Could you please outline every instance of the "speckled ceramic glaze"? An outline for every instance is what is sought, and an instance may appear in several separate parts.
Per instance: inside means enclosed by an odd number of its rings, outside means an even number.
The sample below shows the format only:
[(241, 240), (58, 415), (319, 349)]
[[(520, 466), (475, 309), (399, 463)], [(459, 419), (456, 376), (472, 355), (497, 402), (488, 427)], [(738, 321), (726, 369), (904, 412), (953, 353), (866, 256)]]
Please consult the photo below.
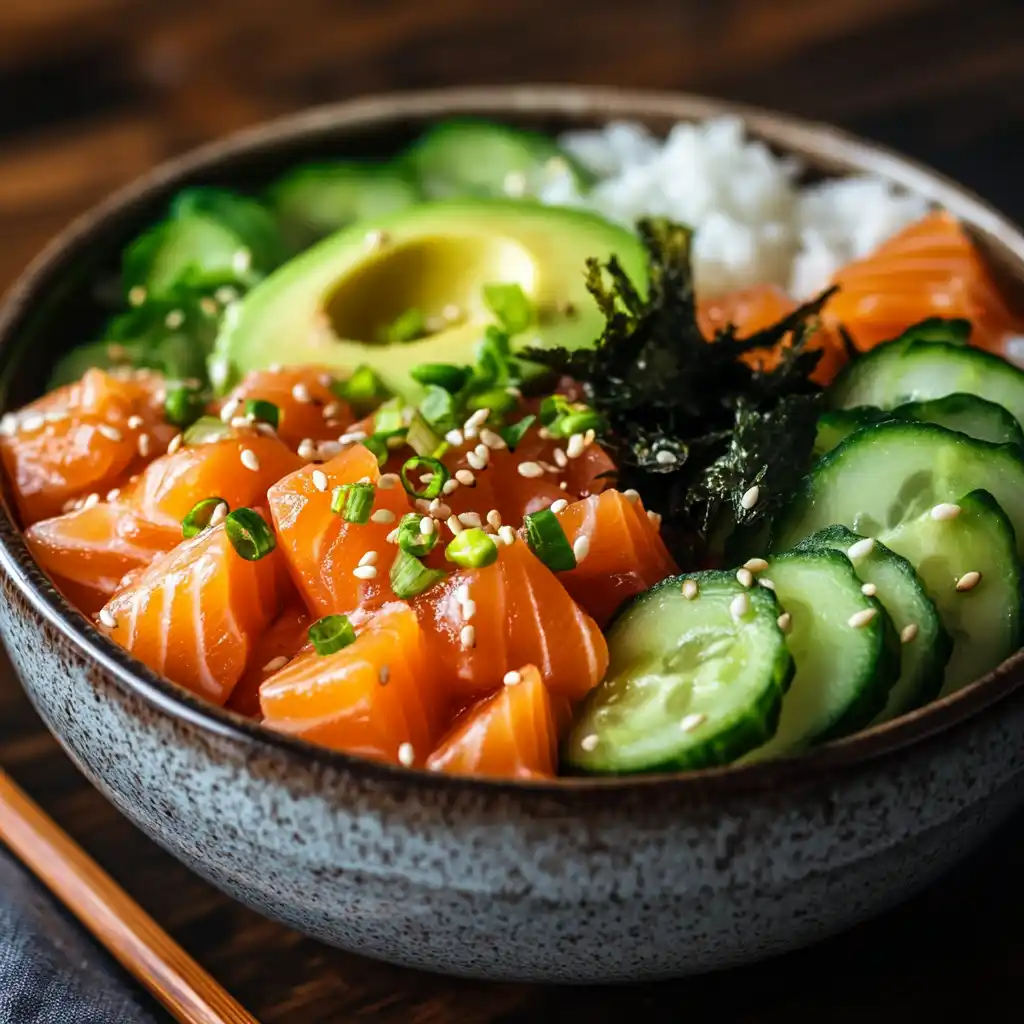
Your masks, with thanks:
[[(69, 608), (32, 564), (6, 505), (0, 516), (0, 631), (34, 705), (83, 772), (139, 827), (203, 876), (247, 904), (329, 943), (379, 958), (433, 970), (491, 978), (576, 982), (655, 979), (734, 965), (806, 944), (868, 917), (930, 882), (976, 844), (1021, 801), (1024, 787), (1024, 668), (1020, 656), (954, 697), (901, 720), (789, 762), (632, 781), (522, 785), (459, 780), (376, 765), (278, 737), (191, 698), (134, 662)], [(89, 281), (185, 182), (255, 183), (312, 154), (386, 152), (410, 138), (427, 120), (452, 113), (477, 113), (549, 129), (633, 116), (656, 128), (729, 108), (701, 99), (546, 88), (464, 91), (384, 98), (321, 110), (208, 147), (152, 174), (77, 222), (40, 257), (9, 296), (0, 318), (0, 363), (8, 406), (32, 396), (57, 352), (89, 334)], [(752, 130), (825, 170), (871, 169), (937, 198), (972, 225), (1003, 273), (1024, 281), (1024, 237), (974, 197), (902, 159), (826, 129), (744, 110)]]

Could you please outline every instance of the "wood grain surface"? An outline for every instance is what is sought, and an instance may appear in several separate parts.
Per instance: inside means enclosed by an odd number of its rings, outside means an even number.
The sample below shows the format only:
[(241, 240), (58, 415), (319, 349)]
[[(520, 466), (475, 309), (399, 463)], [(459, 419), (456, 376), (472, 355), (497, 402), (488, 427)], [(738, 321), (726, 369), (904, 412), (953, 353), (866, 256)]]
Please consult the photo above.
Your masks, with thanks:
[[(1023, 154), (1015, 151), (1024, 126), (1024, 3), (1018, 0), (525, 0), (247, 0), (0, 0), (0, 288), (70, 217), (161, 159), (217, 135), (306, 105), (376, 91), (454, 84), (548, 81), (682, 89), (725, 96), (831, 121), (896, 146), (958, 178), (1019, 219), (1024, 216)], [(262, 919), (222, 897), (152, 845), (84, 782), (39, 723), (4, 662), (0, 666), (0, 762), (172, 935), (263, 1021), (323, 1024), (367, 1020), (416, 1024), (518, 1024), (553, 1021), (684, 1020), (859, 1023), (864, 1019), (1010, 1020), (1024, 968), (1024, 818), (1011, 823), (978, 857), (913, 903), (819, 947), (741, 971), (651, 987), (567, 990), (458, 981), (405, 971), (336, 952)]]

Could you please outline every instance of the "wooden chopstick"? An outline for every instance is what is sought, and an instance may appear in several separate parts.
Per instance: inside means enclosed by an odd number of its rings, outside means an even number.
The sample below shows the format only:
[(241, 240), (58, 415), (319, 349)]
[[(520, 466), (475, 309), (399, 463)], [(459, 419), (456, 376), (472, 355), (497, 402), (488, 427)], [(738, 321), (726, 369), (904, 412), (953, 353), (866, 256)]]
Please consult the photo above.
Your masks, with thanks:
[(0, 768), (0, 838), (106, 948), (181, 1024), (260, 1024), (145, 913), (86, 853), (64, 832)]

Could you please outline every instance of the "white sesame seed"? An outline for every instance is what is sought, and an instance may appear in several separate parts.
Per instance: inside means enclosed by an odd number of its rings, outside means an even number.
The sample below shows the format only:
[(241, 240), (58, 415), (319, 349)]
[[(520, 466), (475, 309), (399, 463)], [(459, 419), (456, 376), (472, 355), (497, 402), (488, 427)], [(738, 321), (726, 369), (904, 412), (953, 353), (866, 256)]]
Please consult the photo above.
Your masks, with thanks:
[(778, 616), (776, 621), (779, 629), (786, 634), (790, 633), (792, 628), (792, 618), (791, 614), (787, 612), (784, 612)]
[(504, 685), (516, 685), (520, 683), (522, 679), (520, 672), (515, 670), (509, 670), (503, 677), (503, 681)]
[(374, 550), (368, 550), (360, 557), (358, 564), (360, 566), (366, 566), (375, 565), (378, 559), (378, 553)]
[(201, 311), (207, 316), (216, 316), (219, 308), (215, 300), (209, 296), (205, 296), (200, 300), (199, 304)]
[(235, 272), (239, 274), (244, 274), (250, 269), (252, 260), (251, 253), (247, 248), (240, 248), (233, 253), (232, 260), (232, 267)]
[(462, 524), (456, 516), (452, 514), (446, 521), (448, 527), (453, 534), (457, 536), (463, 532), (464, 528)]
[(403, 742), (398, 749), (398, 758), (403, 767), (411, 767), (415, 760), (415, 753), (412, 744), (408, 742)]
[(326, 492), (328, 485), (328, 480), (326, 474), (321, 470), (317, 469), (312, 472), (311, 477), (313, 484), (317, 491), (322, 492)]
[(283, 364), (276, 362), (269, 364), (267, 368), (269, 372), (276, 374), (282, 372), (283, 368)]
[(393, 489), (400, 481), (398, 475), (392, 473), (382, 474), (378, 481), (378, 486), (383, 489)]
[(222, 501), (216, 505), (210, 516), (208, 527), (214, 527), (226, 519), (228, 514), (228, 507), (227, 503)]
[(560, 498), (551, 503), (550, 510), (553, 513), (558, 513), (565, 509), (568, 505), (568, 500), (564, 498)]
[(547, 440), (551, 438), (551, 434), (547, 427), (541, 425), (537, 430), (538, 437), (543, 440)]
[(397, 527), (387, 534), (386, 539), (386, 543), (397, 543), (399, 536), (400, 531)]
[(12, 413), (6, 413), (0, 420), (0, 434), (7, 436), (12, 436), (17, 431), (18, 427), (17, 417)]
[(469, 586), (467, 581), (463, 581), (457, 586), (453, 592), (453, 594), (457, 602), (462, 603), (469, 599)]
[(242, 465), (246, 468), (255, 472), (260, 469), (260, 464), (257, 455), (250, 448), (244, 448), (240, 453), (240, 460)]
[(242, 404), (240, 398), (234, 398), (225, 403), (221, 410), (220, 417), (223, 422), (228, 423), (232, 420)]
[(394, 522), (396, 517), (394, 512), (385, 508), (374, 510), (370, 517), (371, 521), (382, 524), (388, 524)]
[(553, 456), (556, 466), (561, 469), (566, 467), (568, 464), (568, 457), (563, 449), (556, 447), (553, 451)]
[(505, 440), (498, 434), (488, 428), (485, 428), (480, 431), (480, 438), (482, 442), (487, 448), (497, 450), (503, 449), (507, 447)]
[(312, 402), (312, 397), (307, 385), (301, 382), (297, 382), (293, 386), (291, 390), (292, 397), (301, 404), (308, 404)]
[(695, 600), (699, 595), (699, 585), (695, 580), (690, 579), (683, 581), (682, 588), (682, 594), (686, 600)]
[(730, 604), (730, 613), (734, 619), (740, 619), (748, 613), (750, 605), (749, 598), (744, 592), (735, 596)]
[(298, 446), (297, 453), (300, 458), (310, 461), (316, 457), (317, 451), (317, 446), (310, 438), (304, 438)]
[(354, 576), (361, 580), (372, 580), (376, 578), (377, 574), (377, 570), (376, 566), (370, 565), (358, 565), (353, 571)]
[(471, 649), (475, 646), (476, 638), (476, 634), (475, 627), (467, 624), (460, 629), (460, 645), (463, 650)]
[(510, 385), (505, 387), (505, 393), (515, 398), (520, 399), (522, 398), (522, 393), (520, 389), (512, 385)]
[(215, 291), (214, 296), (217, 301), (222, 305), (227, 305), (235, 301), (238, 296), (237, 290), (229, 286), (222, 286)]
[(592, 429), (588, 429), (584, 435), (584, 447), (589, 447), (596, 439), (596, 432)]
[(581, 562), (588, 556), (590, 549), (590, 539), (582, 533), (573, 543), (572, 547), (573, 553), (576, 559), (577, 563)]
[(116, 618), (108, 608), (105, 607), (100, 610), (98, 618), (101, 624), (106, 627), (111, 629), (116, 628), (117, 624)]
[(580, 745), (582, 749), (588, 752), (595, 750), (598, 745), (599, 739), (598, 735), (592, 733), (585, 736), (580, 740)]
[(491, 451), (487, 445), (480, 443), (475, 447), (474, 451), (478, 458), (482, 460), (485, 465), (490, 461)]
[(115, 501), (119, 497), (120, 493), (120, 488), (113, 488), (107, 492), (105, 497), (106, 501), (111, 502)]
[(185, 320), (184, 312), (180, 310), (172, 310), (166, 315), (164, 323), (167, 328), (171, 330), (176, 330), (184, 324)]
[(419, 511), (425, 513), (430, 513), (431, 501), (423, 497), (414, 499), (414, 507)]
[(120, 431), (116, 428), (106, 423), (98, 425), (97, 429), (100, 434), (109, 440), (116, 443), (122, 441), (123, 437)]
[(92, 508), (100, 502), (100, 495), (95, 492), (91, 492), (84, 500), (81, 507), (84, 509)]
[(566, 448), (566, 454), (569, 459), (575, 459), (582, 455), (585, 448), (583, 435), (576, 433), (569, 438)]
[(650, 522), (656, 527), (660, 527), (662, 519), (660, 514), (652, 510), (647, 510), (647, 516)]
[(869, 624), (877, 616), (877, 610), (874, 608), (869, 608), (858, 611), (849, 617), (848, 624), (851, 628), (861, 628)]
[(768, 578), (760, 578), (758, 581), (759, 585), (769, 590), (774, 592), (776, 588), (774, 581)]
[(466, 512), (458, 514), (458, 519), (463, 526), (469, 528), (480, 528), (483, 523), (479, 514), (475, 512)]
[(329, 373), (325, 372), (318, 375), (318, 381), (321, 386), (329, 390), (335, 383), (335, 377)]
[(948, 521), (956, 518), (961, 513), (961, 507), (954, 503), (939, 503), (930, 510), (930, 515), (933, 520), (940, 521)]
[(366, 439), (368, 436), (365, 431), (357, 430), (353, 431), (348, 431), (339, 436), (338, 441), (342, 444), (350, 444), (360, 442)]
[(870, 538), (864, 538), (851, 545), (847, 552), (848, 558), (852, 561), (856, 561), (860, 559), (865, 558), (873, 552), (875, 545), (874, 539)]
[(339, 416), (342, 410), (340, 405), (336, 402), (330, 402), (322, 408), (322, 415), (325, 420), (332, 420)]
[(430, 499), (428, 511), (434, 518), (440, 519), (444, 519), (451, 514), (451, 509), (438, 498)]
[(127, 423), (128, 428), (134, 430), (142, 427), (144, 422), (141, 416), (133, 415), (128, 418)]
[(760, 494), (760, 490), (758, 484), (751, 487), (742, 495), (740, 503), (743, 509), (749, 511), (755, 507), (759, 500)]
[(45, 419), (43, 415), (37, 414), (31, 414), (24, 419), (20, 424), (20, 428), (29, 432), (37, 430), (43, 427), (45, 423)]
[(568, 490), (568, 482), (564, 480), (559, 482), (559, 488), (563, 490)]
[(454, 475), (454, 479), (461, 485), (470, 487), (475, 486), (476, 481), (474, 475), (470, 470), (464, 469), (459, 469)]
[(147, 293), (145, 288), (137, 285), (131, 288), (128, 293), (128, 298), (129, 304), (135, 307), (141, 306), (146, 301)]
[(498, 537), (505, 546), (510, 546), (514, 544), (516, 539), (516, 534), (512, 527), (507, 525), (502, 525), (498, 531)]
[(442, 487), (442, 493), (445, 495), (449, 495), (455, 492), (460, 485), (458, 480), (451, 478), (445, 482), (445, 483)]
[(517, 466), (517, 471), (521, 477), (528, 478), (536, 478), (543, 475), (544, 470), (537, 462), (531, 461), (524, 461)]
[(706, 721), (707, 716), (702, 713), (692, 713), (687, 715), (681, 720), (680, 725), (682, 731), (687, 732), (693, 731)]
[(626, 491), (622, 492), (624, 497), (631, 503), (635, 503), (639, 500), (640, 496), (638, 491), (634, 489), (627, 489)]
[(861, 589), (862, 594), (869, 597), (874, 597), (877, 593), (877, 586), (873, 583), (868, 583), (862, 584)]
[(241, 428), (249, 426), (251, 421), (245, 416), (236, 416), (231, 418), (230, 425), (233, 428)]
[(981, 573), (977, 571), (969, 571), (959, 578), (956, 584), (956, 590), (959, 592), (966, 592), (975, 588), (980, 582), (982, 578)]
[(471, 469), (478, 471), (485, 469), (487, 464), (486, 460), (479, 457), (475, 451), (471, 451), (466, 454), (466, 460)]
[(472, 619), (476, 611), (476, 602), (470, 599), (463, 602), (461, 606), (463, 618), (468, 621), (468, 620)]
[(143, 433), (137, 437), (137, 446), (138, 452), (141, 457), (146, 457), (150, 454), (151, 446), (151, 440), (149, 434)]
[(420, 519), (419, 528), (420, 534), (425, 537), (433, 535), (435, 528), (435, 520), (429, 516), (425, 516)]
[(756, 557), (748, 559), (744, 564), (743, 567), (754, 573), (760, 572), (768, 568), (769, 563), (763, 558)]
[(455, 447), (460, 447), (464, 442), (464, 438), (462, 432), (457, 429), (450, 429), (445, 436), (445, 440), (451, 445)]
[(390, 667), (387, 665), (381, 665), (378, 670), (378, 674), (379, 684), (382, 686), (386, 686), (390, 680)]
[(480, 428), (487, 420), (490, 414), (490, 410), (486, 408), (482, 408), (475, 411), (465, 422), (465, 428), (469, 429)]
[(919, 629), (918, 625), (914, 623), (909, 623), (900, 631), (900, 638), (901, 644), (907, 644), (912, 642), (917, 637)]
[(736, 573), (736, 579), (742, 586), (747, 587), (752, 586), (754, 580), (753, 575), (750, 570), (744, 567), (739, 569)]
[(486, 515), (486, 521), (494, 530), (498, 530), (502, 524), (502, 520), (500, 512), (496, 509), (490, 509)]
[(265, 673), (273, 673), (284, 667), (288, 662), (288, 658), (282, 655), (274, 658), (269, 661), (263, 666), (262, 671)]
[(669, 450), (661, 449), (655, 455), (656, 462), (663, 465), (670, 465), (676, 463), (678, 460), (676, 455)]

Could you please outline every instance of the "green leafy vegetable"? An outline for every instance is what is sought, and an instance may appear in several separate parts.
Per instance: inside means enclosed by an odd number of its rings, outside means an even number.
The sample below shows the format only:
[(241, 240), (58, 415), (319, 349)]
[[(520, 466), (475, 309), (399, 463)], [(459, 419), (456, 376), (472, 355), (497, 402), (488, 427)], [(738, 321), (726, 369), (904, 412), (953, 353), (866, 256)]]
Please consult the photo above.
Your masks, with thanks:
[(508, 284), (489, 284), (482, 287), (485, 302), (505, 332), (511, 335), (523, 332), (530, 326), (534, 318), (533, 307), (518, 283)]

